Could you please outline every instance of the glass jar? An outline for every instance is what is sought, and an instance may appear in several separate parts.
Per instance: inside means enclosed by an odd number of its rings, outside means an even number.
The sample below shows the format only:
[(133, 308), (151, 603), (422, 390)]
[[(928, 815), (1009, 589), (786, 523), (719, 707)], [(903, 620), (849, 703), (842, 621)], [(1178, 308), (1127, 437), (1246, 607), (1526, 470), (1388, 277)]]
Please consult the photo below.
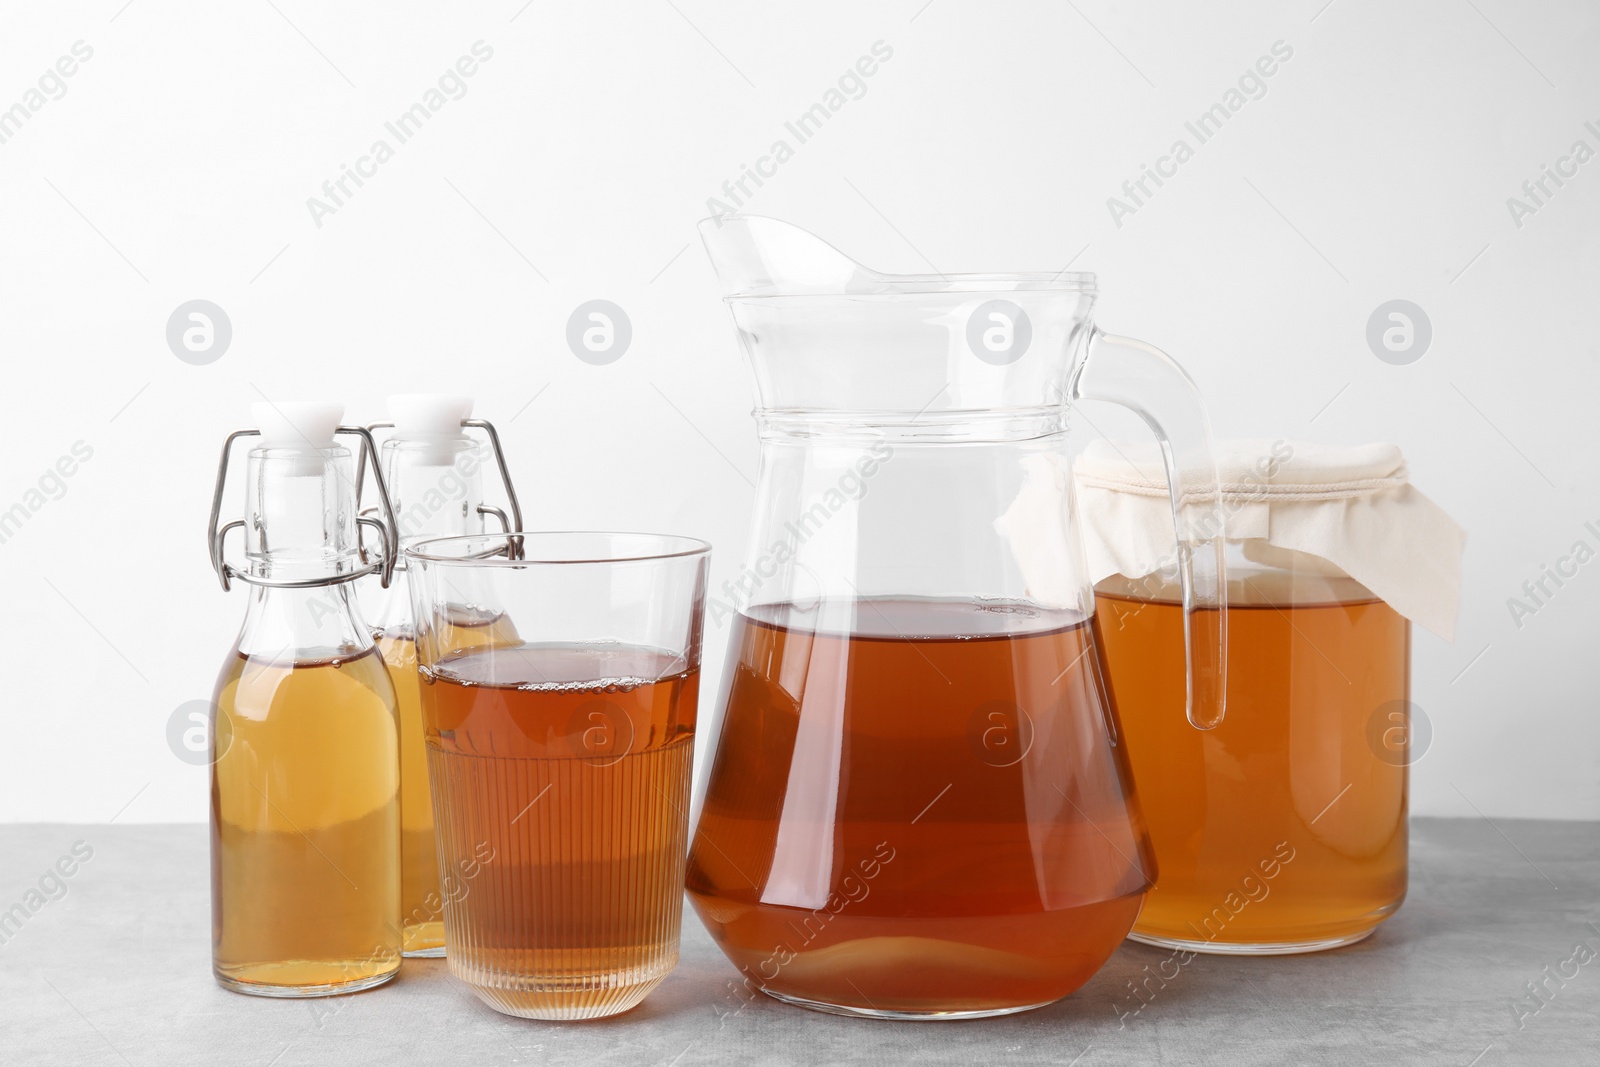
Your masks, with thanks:
[(1096, 585), (1096, 616), (1141, 806), (1156, 857), (1159, 874), (1130, 936), (1148, 944), (1214, 953), (1271, 954), (1321, 950), (1360, 941), (1399, 907), (1407, 889), (1410, 622), (1338, 567), (1304, 552), (1250, 553), (1234, 542), (1227, 561), (1228, 663), (1225, 719), (1210, 731), (1195, 731), (1177, 711), (1185, 701), (1180, 589), (1158, 572), (1134, 580), (1115, 574)]

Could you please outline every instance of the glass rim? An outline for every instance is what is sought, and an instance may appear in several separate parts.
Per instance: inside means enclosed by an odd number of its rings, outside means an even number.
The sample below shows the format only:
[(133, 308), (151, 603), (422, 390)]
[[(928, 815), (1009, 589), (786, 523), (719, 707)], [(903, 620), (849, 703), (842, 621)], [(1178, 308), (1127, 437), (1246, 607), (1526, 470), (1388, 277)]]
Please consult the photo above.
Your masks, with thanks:
[[(703, 540), (683, 535), (628, 531), (570, 530), (566, 531), (514, 531), (440, 536), (418, 540), (403, 548), (404, 559), (449, 565), (514, 567), (577, 565), (601, 565), (656, 562), (709, 555), (713, 545)], [(427, 550), (429, 546), (472, 543), (503, 542), (508, 545), (520, 539), (522, 552), (518, 558), (501, 555), (484, 556), (480, 554), (446, 555)], [(535, 546), (571, 538), (591, 546), (603, 542), (632, 541), (638, 547), (613, 551), (598, 549), (537, 553)]]

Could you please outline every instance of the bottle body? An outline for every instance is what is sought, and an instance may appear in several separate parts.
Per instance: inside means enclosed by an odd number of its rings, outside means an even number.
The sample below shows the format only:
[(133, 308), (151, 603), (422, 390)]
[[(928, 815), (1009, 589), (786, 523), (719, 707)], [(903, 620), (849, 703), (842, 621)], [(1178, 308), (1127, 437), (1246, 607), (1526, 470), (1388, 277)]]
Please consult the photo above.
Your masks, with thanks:
[(445, 936), (434, 820), (421, 709), (421, 697), (415, 639), (410, 623), (406, 571), (397, 569), (375, 624), (376, 644), (395, 690), (399, 733), (401, 858), (401, 883), (400, 906), (403, 954), (414, 957), (437, 957), (445, 954)]
[[(404, 955), (416, 957), (442, 957), (446, 950), (440, 871), (421, 706), (421, 693), (406, 567), (403, 561), (396, 566), (388, 588), (367, 590), (378, 598), (372, 614), (376, 642), (396, 692), (400, 735), (401, 885), (401, 915)], [(392, 493), (399, 520), (400, 543), (405, 546), (422, 538), (480, 531), (483, 525), (478, 509), (482, 499), (481, 468), (485, 459), (479, 447), (456, 428), (423, 434), (408, 424), (383, 444), (379, 465)], [(467, 413), (463, 410), (452, 413), (456, 424)]]
[(241, 635), (218, 679), (213, 705), (211, 819), (214, 972), (219, 983), (236, 991), (275, 996), (315, 996), (365, 989), (393, 977), (400, 963), (400, 846), (399, 758), (395, 692), (377, 648), (359, 622), (346, 584), (305, 589), (255, 588)]

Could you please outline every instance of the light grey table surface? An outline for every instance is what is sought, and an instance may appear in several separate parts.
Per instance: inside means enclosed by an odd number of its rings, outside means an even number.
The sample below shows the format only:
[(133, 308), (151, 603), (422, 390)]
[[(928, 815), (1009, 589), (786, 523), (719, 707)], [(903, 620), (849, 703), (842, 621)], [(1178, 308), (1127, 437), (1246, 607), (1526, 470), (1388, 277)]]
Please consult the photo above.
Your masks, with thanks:
[[(1396, 916), (1360, 945), (1318, 955), (1241, 959), (1200, 955), (1135, 1015), (1129, 985), (1167, 953), (1129, 943), (1083, 988), (1062, 1002), (1023, 1015), (969, 1022), (903, 1023), (839, 1018), (738, 994), (734, 974), (687, 906), (682, 964), (638, 1009), (609, 1021), (535, 1023), (500, 1016), (469, 995), (438, 960), (407, 960), (396, 981), (365, 994), (308, 1001), (278, 1001), (228, 994), (210, 975), (207, 834), (202, 826), (0, 825), (0, 911), (20, 902), (76, 843), (94, 854), (60, 885), (47, 879), (43, 907), (0, 932), (0, 1065), (179, 1065), (536, 1064), (627, 1065), (900, 1063), (1023, 1064), (1427, 1064), (1485, 1067), (1501, 1064), (1600, 1064), (1600, 961), (1570, 964), (1580, 943), (1600, 954), (1600, 823), (1418, 819), (1413, 825), (1410, 896)], [(1529, 983), (1543, 982), (1542, 1000), (1529, 1000)]]

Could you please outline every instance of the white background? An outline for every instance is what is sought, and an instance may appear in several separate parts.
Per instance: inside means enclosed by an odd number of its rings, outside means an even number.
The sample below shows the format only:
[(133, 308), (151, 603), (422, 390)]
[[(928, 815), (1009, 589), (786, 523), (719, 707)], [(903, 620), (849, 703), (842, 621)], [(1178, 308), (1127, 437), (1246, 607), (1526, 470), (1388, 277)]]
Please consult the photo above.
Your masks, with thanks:
[[(219, 443), (259, 398), (341, 397), (353, 422), (379, 419), (389, 391), (470, 391), (506, 436), (531, 526), (674, 530), (714, 542), (716, 584), (738, 571), (747, 535), (756, 450), (748, 379), (692, 226), (719, 192), (881, 39), (894, 55), (745, 207), (809, 227), (863, 261), (887, 270), (1097, 270), (1101, 324), (1173, 351), (1201, 383), (1219, 435), (1398, 442), (1420, 487), (1469, 529), (1462, 626), (1454, 646), (1417, 631), (1413, 691), (1435, 734), (1413, 777), (1415, 813), (1600, 818), (1600, 561), (1589, 563), (1518, 629), (1506, 602), (1581, 539), (1600, 549), (1600, 485), (1593, 448), (1600, 158), (1516, 227), (1505, 201), (1580, 138), (1600, 150), (1600, 12), (1579, 0), (976, 3), (951, 0), (777, 5), (687, 0), (594, 4), (403, 5), (107, 0), (76, 5), (7, 4), (0, 18), (0, 109), (13, 105), (79, 39), (94, 56), (0, 148), (1, 509), (12, 506), (80, 439), (94, 455), (0, 550), (3, 745), (0, 749), (0, 820), (204, 820), (207, 773), (169, 751), (165, 724), (178, 704), (207, 697), (245, 603), (218, 590), (201, 542)], [(1294, 56), (1148, 203), (1117, 227), (1105, 204), (1280, 39)], [(481, 39), (494, 57), (320, 229), (305, 205)], [(625, 307), (635, 335), (622, 360), (600, 368), (574, 359), (563, 338), (569, 313), (593, 297)], [(221, 304), (235, 330), (231, 348), (212, 366), (182, 364), (164, 340), (172, 309), (196, 297)], [(1379, 362), (1364, 340), (1371, 311), (1394, 297), (1422, 305), (1435, 329), (1430, 350), (1408, 367)], [(711, 628), (705, 664), (720, 669), (724, 631)], [(1085, 410), (1100, 430), (1128, 428), (1104, 409)]]

